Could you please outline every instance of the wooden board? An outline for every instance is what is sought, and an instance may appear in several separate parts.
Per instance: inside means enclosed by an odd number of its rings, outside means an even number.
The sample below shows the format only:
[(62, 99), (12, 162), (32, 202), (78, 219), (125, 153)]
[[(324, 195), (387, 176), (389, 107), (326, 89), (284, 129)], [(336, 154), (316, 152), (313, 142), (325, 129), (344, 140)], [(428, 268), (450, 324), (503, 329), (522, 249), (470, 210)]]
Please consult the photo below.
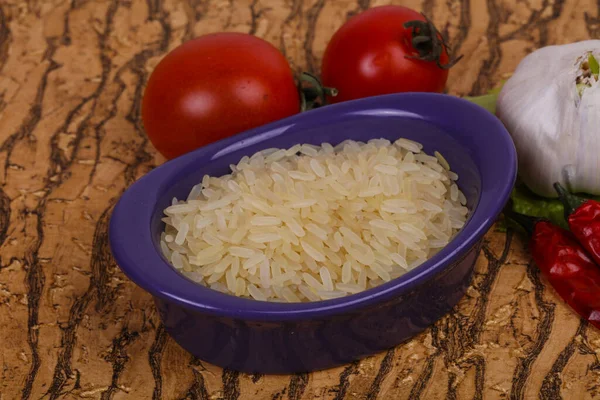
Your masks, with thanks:
[[(1, 0), (0, 11), (0, 399), (81, 398), (114, 399), (484, 399), (585, 399), (600, 398), (600, 332), (579, 321), (545, 284), (526, 253), (522, 239), (509, 233), (489, 232), (471, 288), (458, 306), (438, 323), (408, 343), (351, 365), (317, 373), (288, 376), (251, 376), (218, 369), (190, 356), (165, 334), (149, 296), (128, 281), (112, 261), (107, 242), (107, 224), (113, 204), (130, 183), (163, 162), (146, 139), (139, 118), (140, 98), (150, 72), (166, 51), (195, 36), (221, 30), (249, 32), (270, 40), (286, 54), (295, 69), (316, 72), (328, 38), (348, 17), (379, 2), (364, 0), (272, 0), (235, 1), (215, 0), (102, 0)], [(481, 94), (502, 80), (526, 53), (541, 46), (597, 37), (600, 32), (600, 5), (592, 0), (569, 1), (559, 0), (407, 0), (402, 4), (425, 11), (450, 38), (451, 44), (466, 57), (452, 70), (448, 90), (456, 95)]]

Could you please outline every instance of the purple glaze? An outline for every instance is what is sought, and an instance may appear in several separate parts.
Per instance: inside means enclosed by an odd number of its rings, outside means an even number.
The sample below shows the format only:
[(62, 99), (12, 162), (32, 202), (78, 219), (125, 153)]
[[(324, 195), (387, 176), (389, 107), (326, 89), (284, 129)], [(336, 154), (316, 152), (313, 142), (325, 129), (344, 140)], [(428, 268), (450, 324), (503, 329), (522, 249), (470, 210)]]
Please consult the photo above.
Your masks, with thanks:
[[(513, 143), (500, 121), (481, 107), (452, 96), (427, 93), (410, 93), (381, 96), (333, 105), (296, 116), (222, 140), (168, 162), (152, 171), (132, 185), (123, 195), (113, 212), (110, 225), (110, 244), (116, 261), (129, 278), (153, 295), (166, 329), (179, 344), (197, 357), (217, 365), (247, 372), (286, 373), (327, 368), (354, 360), (396, 345), (422, 331), (450, 310), (460, 299), (468, 286), (482, 237), (491, 226), (509, 197), (516, 175), (516, 155)], [(162, 211), (174, 197), (185, 198), (193, 185), (200, 182), (204, 174), (221, 175), (229, 172), (229, 164), (236, 163), (241, 157), (269, 147), (288, 148), (297, 143), (338, 143), (346, 139), (363, 140), (382, 137), (392, 140), (402, 136), (424, 143), (426, 153), (440, 151), (460, 177), (459, 185), (467, 197), (471, 214), (468, 222), (449, 245), (424, 264), (400, 278), (361, 293), (334, 300), (296, 304), (261, 302), (223, 294), (203, 287), (182, 276), (163, 259), (159, 248)]]

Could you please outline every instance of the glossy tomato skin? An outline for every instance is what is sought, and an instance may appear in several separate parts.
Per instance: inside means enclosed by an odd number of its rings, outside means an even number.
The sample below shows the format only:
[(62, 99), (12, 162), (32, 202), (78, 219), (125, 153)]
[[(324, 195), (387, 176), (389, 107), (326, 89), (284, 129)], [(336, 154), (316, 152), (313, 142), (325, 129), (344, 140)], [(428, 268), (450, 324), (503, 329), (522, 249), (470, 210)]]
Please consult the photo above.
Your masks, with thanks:
[[(418, 54), (411, 44), (412, 30), (403, 26), (405, 22), (413, 20), (425, 21), (423, 15), (411, 9), (400, 6), (383, 6), (370, 9), (350, 19), (333, 36), (326, 49), (322, 63), (322, 81), (325, 86), (338, 89), (338, 96), (330, 98), (329, 102), (337, 102), (378, 95), (400, 92), (442, 92), (448, 78), (448, 70), (440, 68), (437, 63), (405, 58)], [(442, 65), (448, 62), (448, 53), (444, 50), (440, 59)]]
[(186, 42), (165, 56), (151, 74), (142, 100), (142, 118), (147, 135), (158, 151), (168, 158), (173, 158), (212, 142), (276, 120), (281, 119), (299, 112), (299, 98), (292, 72), (285, 57), (271, 44), (254, 36), (238, 33), (219, 33), (208, 35)]

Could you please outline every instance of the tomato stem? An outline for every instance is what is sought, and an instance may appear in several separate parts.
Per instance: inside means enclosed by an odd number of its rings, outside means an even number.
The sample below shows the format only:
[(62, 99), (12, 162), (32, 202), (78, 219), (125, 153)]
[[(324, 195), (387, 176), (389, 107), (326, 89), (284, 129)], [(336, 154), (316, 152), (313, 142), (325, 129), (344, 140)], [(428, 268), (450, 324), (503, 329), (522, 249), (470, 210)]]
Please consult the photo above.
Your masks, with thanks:
[(338, 93), (337, 89), (323, 86), (319, 79), (315, 76), (307, 72), (303, 72), (299, 80), (298, 88), (301, 104), (301, 112), (302, 112), (321, 107), (327, 104), (327, 97), (335, 97)]
[[(417, 56), (408, 55), (404, 57), (429, 62), (435, 62), (440, 69), (448, 69), (455, 65), (463, 56), (463, 54), (456, 58), (452, 58), (450, 48), (442, 34), (437, 29), (432, 22), (423, 14), (424, 20), (414, 20), (404, 23), (404, 27), (408, 29), (412, 29), (412, 45), (418, 54)], [(441, 57), (445, 51), (448, 55), (449, 61), (443, 65), (441, 62)]]

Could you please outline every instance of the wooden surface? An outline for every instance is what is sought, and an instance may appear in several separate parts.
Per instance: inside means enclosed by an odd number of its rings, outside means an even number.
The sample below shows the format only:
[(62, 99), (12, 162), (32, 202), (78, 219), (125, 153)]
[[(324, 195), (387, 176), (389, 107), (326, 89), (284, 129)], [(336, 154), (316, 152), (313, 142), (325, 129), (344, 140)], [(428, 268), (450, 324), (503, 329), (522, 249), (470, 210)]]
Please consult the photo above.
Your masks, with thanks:
[[(381, 354), (347, 366), (317, 373), (288, 376), (249, 376), (216, 368), (191, 357), (165, 334), (149, 296), (129, 282), (112, 262), (107, 242), (107, 225), (112, 205), (127, 186), (162, 161), (145, 138), (139, 116), (140, 99), (149, 73), (166, 51), (195, 36), (221, 30), (248, 32), (264, 37), (282, 49), (296, 70), (306, 69), (318, 73), (320, 58), (330, 35), (346, 18), (374, 4), (366, 0), (327, 1), (322, 0), (234, 1), (189, 0), (45, 1), (0, 0), (0, 399), (83, 398), (114, 399), (461, 399), (600, 399), (600, 333), (579, 320), (550, 291), (525, 252), (521, 237), (490, 231), (471, 288), (456, 309), (414, 340)], [(448, 90), (454, 94), (481, 94), (501, 80), (527, 52), (540, 46), (597, 37), (600, 32), (600, 4), (593, 0), (407, 0), (402, 4), (425, 11), (465, 57), (452, 71)]]

